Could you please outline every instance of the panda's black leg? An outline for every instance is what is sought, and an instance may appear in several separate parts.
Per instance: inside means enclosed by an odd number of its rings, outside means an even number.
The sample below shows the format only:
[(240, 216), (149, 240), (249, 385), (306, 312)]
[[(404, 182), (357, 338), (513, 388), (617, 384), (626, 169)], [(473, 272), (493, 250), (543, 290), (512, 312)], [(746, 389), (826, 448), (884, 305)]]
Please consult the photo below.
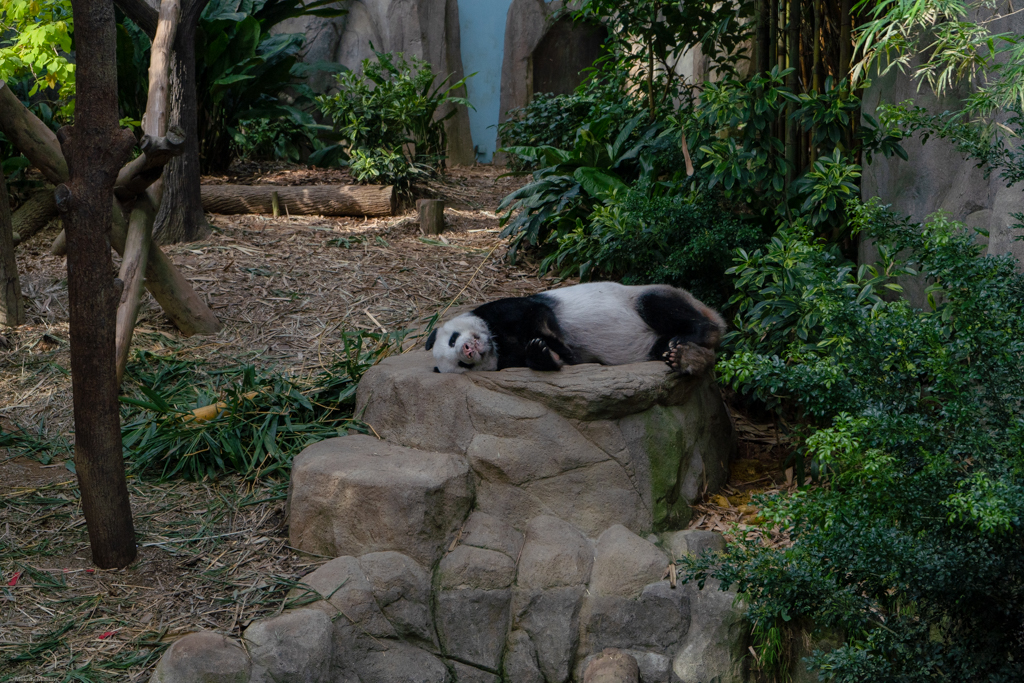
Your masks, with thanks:
[(686, 341), (682, 338), (677, 337), (669, 341), (667, 350), (663, 355), (664, 360), (670, 368), (684, 375), (695, 375), (704, 373), (714, 365), (715, 359), (715, 351)]
[(525, 354), (526, 366), (534, 370), (545, 371), (550, 371), (559, 370), (563, 364), (559, 356), (550, 348), (545, 340), (541, 338), (535, 338), (527, 343)]

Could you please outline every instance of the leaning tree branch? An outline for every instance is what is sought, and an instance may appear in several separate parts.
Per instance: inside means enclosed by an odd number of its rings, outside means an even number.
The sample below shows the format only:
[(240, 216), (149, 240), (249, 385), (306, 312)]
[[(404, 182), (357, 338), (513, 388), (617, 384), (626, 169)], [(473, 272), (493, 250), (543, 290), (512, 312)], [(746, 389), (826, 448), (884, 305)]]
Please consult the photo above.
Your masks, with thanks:
[(145, 0), (116, 0), (115, 4), (130, 19), (144, 31), (150, 38), (154, 37), (157, 29), (159, 12), (157, 8)]
[(0, 80), (0, 128), (15, 148), (27, 157), (34, 167), (40, 170), (47, 179), (55, 185), (66, 182), (69, 178), (68, 166), (58, 144), (55, 134), (37, 117), (29, 111), (7, 85), (5, 81)]
[[(124, 285), (116, 316), (116, 371), (118, 384), (122, 381), (128, 357), (145, 278), (148, 256), (151, 249), (153, 225), (161, 191), (157, 186), (150, 188), (149, 196), (138, 199), (129, 219), (128, 230), (119, 276)], [(156, 33), (152, 44), (147, 107), (142, 124), (143, 131), (150, 141), (164, 139), (167, 129), (170, 55), (180, 15), (179, 0), (162, 0)]]
[(164, 137), (152, 137), (145, 134), (139, 144), (144, 153), (121, 169), (115, 185), (115, 194), (122, 202), (133, 199), (142, 193), (159, 178), (170, 159), (183, 153), (185, 140), (183, 131), (177, 127), (171, 127)]

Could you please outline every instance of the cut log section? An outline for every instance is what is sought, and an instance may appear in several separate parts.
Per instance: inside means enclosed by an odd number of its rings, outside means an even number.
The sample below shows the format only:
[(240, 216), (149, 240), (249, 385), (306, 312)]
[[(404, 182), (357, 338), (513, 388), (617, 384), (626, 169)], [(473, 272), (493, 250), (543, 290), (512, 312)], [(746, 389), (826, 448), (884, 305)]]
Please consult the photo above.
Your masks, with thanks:
[(397, 197), (393, 186), (324, 185), (320, 186), (222, 185), (204, 185), (201, 190), (204, 211), (217, 214), (234, 214), (273, 213), (273, 193), (279, 195), (280, 211), (290, 215), (361, 216), (373, 217), (394, 215), (397, 207)]
[(433, 199), (422, 199), (417, 202), (419, 211), (420, 229), (421, 233), (425, 235), (438, 235), (442, 233), (444, 229), (444, 201)]

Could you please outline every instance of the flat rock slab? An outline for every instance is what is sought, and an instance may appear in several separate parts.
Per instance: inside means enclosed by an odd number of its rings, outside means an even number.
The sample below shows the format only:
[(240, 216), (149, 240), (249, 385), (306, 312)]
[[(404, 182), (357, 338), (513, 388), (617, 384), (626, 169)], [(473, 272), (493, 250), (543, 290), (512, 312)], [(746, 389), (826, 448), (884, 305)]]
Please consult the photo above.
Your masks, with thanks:
[(469, 510), (472, 498), (468, 464), (464, 458), (450, 454), (416, 451), (362, 434), (324, 440), (307, 448), (294, 459), (289, 497), (289, 540), (294, 547), (329, 557), (348, 555), (358, 556), (375, 551), (400, 550), (424, 566), (431, 566), (438, 559), (445, 539), (462, 525)]

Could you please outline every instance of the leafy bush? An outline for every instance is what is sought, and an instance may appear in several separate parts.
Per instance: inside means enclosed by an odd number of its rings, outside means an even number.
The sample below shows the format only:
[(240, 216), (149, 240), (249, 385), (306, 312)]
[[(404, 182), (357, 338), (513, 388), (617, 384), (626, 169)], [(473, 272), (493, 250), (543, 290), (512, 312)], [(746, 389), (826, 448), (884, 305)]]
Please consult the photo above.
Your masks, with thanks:
[[(309, 160), (318, 165), (328, 165), (342, 159), (351, 159), (353, 174), (358, 181), (405, 185), (415, 175), (432, 172), (443, 167), (447, 145), (444, 122), (456, 113), (455, 105), (470, 105), (467, 100), (453, 95), (454, 91), (464, 86), (466, 78), (452, 84), (449, 76), (439, 81), (426, 62), (414, 57), (408, 60), (401, 54), (382, 53), (374, 50), (376, 60), (363, 60), (361, 75), (348, 71), (337, 76), (338, 93), (318, 96), (317, 101), (323, 114), (333, 122), (334, 130), (343, 140), (343, 144), (327, 147)], [(447, 106), (451, 109), (439, 117), (438, 111)]]
[(304, 150), (315, 150), (322, 146), (315, 134), (314, 126), (298, 124), (291, 118), (256, 118), (258, 119), (239, 120), (234, 132), (232, 157), (244, 160), (283, 160), (296, 163), (302, 160)]
[[(344, 334), (344, 355), (327, 370), (308, 382), (244, 364), (215, 370), (198, 363), (181, 361), (140, 351), (138, 362), (128, 365), (128, 375), (138, 389), (136, 396), (121, 399), (125, 406), (122, 412), (122, 437), (125, 456), (131, 470), (164, 478), (214, 479), (231, 471), (253, 479), (285, 475), (293, 457), (307, 445), (326, 438), (365, 431), (364, 425), (352, 419), (356, 385), (364, 371), (401, 345), (405, 332), (386, 334), (370, 333)], [(210, 421), (192, 420), (192, 410), (220, 402), (226, 404), (220, 414)]]
[[(983, 256), (971, 233), (939, 214), (922, 226), (900, 220), (875, 203), (851, 207), (853, 228), (883, 248), (879, 266), (855, 268), (804, 228), (784, 229), (765, 249), (739, 256), (736, 268), (739, 312), (733, 351), (719, 362), (720, 375), (737, 390), (763, 397), (804, 425), (801, 449), (823, 484), (761, 501), (763, 517), (789, 529), (795, 542), (789, 549), (765, 548), (755, 541), (738, 541), (723, 558), (707, 556), (688, 564), (689, 579), (702, 581), (712, 575), (746, 594), (755, 626), (760, 632), (805, 620), (843, 635), (843, 644), (830, 652), (815, 652), (807, 663), (836, 683), (870, 681), (919, 682), (938, 680), (1009, 682), (1024, 677), (1018, 642), (1024, 626), (1024, 484), (1024, 277), (1012, 256)], [(916, 271), (930, 282), (928, 311), (913, 310), (906, 301), (883, 298), (885, 288), (897, 289), (892, 276)]]
[(63, 116), (72, 116), (74, 112), (75, 66), (71, 59), (73, 18), (70, 0), (4, 0), (0, 5), (0, 27), (5, 37), (0, 43), (0, 79), (7, 80), (29, 79), (28, 97), (33, 98), (41, 92), (51, 91), (58, 99), (50, 105)]
[(652, 195), (649, 183), (641, 183), (617, 196), (607, 206), (598, 206), (586, 220), (577, 219), (575, 228), (556, 237), (557, 248), (542, 262), (541, 271), (556, 267), (563, 276), (578, 275), (582, 280), (597, 275), (631, 284), (664, 283), (687, 288), (703, 301), (715, 307), (726, 303), (730, 292), (724, 287), (726, 266), (736, 248), (752, 249), (765, 243), (766, 237), (758, 222), (742, 220), (724, 206), (720, 192)]

